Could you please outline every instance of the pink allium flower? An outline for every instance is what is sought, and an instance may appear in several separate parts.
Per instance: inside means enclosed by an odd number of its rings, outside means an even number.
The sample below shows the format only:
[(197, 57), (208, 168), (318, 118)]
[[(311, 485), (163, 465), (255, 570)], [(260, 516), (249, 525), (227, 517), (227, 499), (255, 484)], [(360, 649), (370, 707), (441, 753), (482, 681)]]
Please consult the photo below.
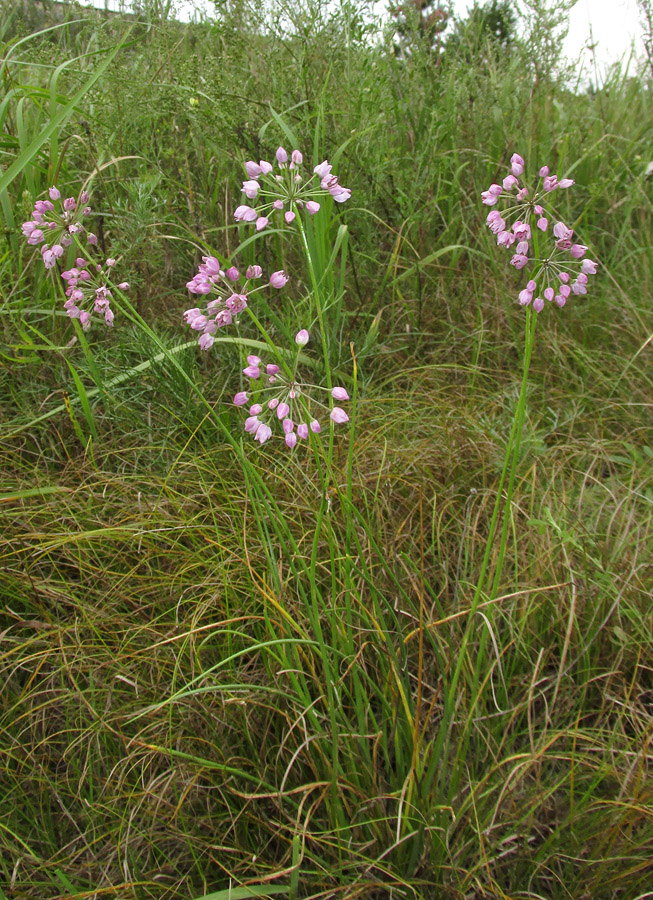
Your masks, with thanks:
[[(202, 335), (198, 342), (202, 349), (210, 349), (215, 339), (207, 340), (204, 335), (212, 336), (220, 328), (230, 325), (248, 306), (249, 298), (258, 291), (271, 285), (272, 279), (268, 284), (253, 288), (249, 285), (252, 280), (260, 277), (262, 273), (260, 266), (249, 266), (244, 279), (235, 265), (223, 271), (219, 260), (212, 256), (207, 256), (192, 279), (186, 285), (191, 294), (207, 297), (203, 310), (192, 308), (184, 313), (184, 321), (195, 331), (201, 331)], [(240, 286), (236, 289), (236, 282), (240, 282)], [(277, 283), (277, 287), (283, 286)]]
[(346, 412), (339, 407), (333, 407), (330, 413), (330, 417), (334, 422), (338, 424), (342, 424), (349, 421), (349, 417)]
[[(80, 257), (76, 259), (76, 266), (61, 273), (62, 278), (66, 284), (64, 308), (70, 318), (78, 318), (84, 330), (89, 330), (91, 323), (90, 313), (87, 307), (92, 303), (93, 312), (104, 317), (105, 325), (112, 327), (114, 320), (114, 314), (110, 306), (112, 296), (109, 284), (112, 274), (112, 267), (105, 264), (105, 268), (98, 264), (94, 265)], [(122, 284), (128, 286), (126, 282)]]
[[(596, 264), (592, 261), (578, 262), (589, 249), (583, 244), (573, 242), (573, 230), (558, 218), (550, 206), (550, 197), (557, 188), (566, 189), (574, 185), (573, 179), (565, 178), (559, 180), (545, 165), (539, 171), (541, 182), (531, 193), (521, 179), (526, 168), (523, 158), (515, 153), (511, 159), (510, 173), (503, 178), (502, 185), (493, 184), (481, 194), (484, 205), (495, 207), (487, 215), (486, 222), (489, 228), (496, 236), (498, 246), (509, 248), (517, 241), (510, 263), (517, 269), (531, 266), (534, 272), (525, 289), (518, 293), (518, 303), (523, 306), (531, 305), (536, 312), (540, 312), (548, 300), (562, 307), (571, 294), (583, 295), (587, 292), (587, 275), (596, 274)], [(569, 288), (570, 270), (576, 272), (575, 282)], [(542, 249), (541, 244), (550, 233), (547, 248)], [(550, 232), (548, 228), (550, 220), (554, 223)]]
[(309, 339), (309, 333), (306, 329), (302, 329), (296, 334), (295, 339), (295, 343), (300, 346), (304, 346), (308, 343)]
[(286, 224), (291, 225), (300, 209), (304, 208), (312, 216), (321, 208), (317, 198), (328, 192), (336, 203), (346, 202), (351, 196), (351, 190), (341, 185), (331, 170), (331, 165), (326, 161), (315, 167), (312, 175), (303, 174), (303, 154), (295, 148), (290, 155), (283, 147), (279, 147), (275, 154), (278, 170), (275, 174), (272, 164), (261, 160), (258, 164), (253, 161), (245, 162), (245, 169), (249, 179), (243, 183), (242, 189), (249, 200), (260, 200), (257, 210), (244, 206), (237, 207), (233, 217), (239, 222), (255, 222), (258, 232), (269, 224), (269, 214), (274, 210), (283, 211)]
[[(281, 425), (285, 446), (290, 449), (294, 448), (298, 440), (307, 440), (311, 435), (318, 435), (322, 431), (318, 415), (327, 413), (333, 423), (340, 424), (348, 421), (349, 417), (343, 409), (331, 406), (331, 397), (342, 402), (349, 399), (346, 389), (339, 386), (328, 388), (303, 382), (296, 371), (299, 354), (297, 350), (294, 366), (290, 367), (286, 364), (265, 363), (257, 356), (251, 355), (247, 357), (248, 366), (243, 369), (245, 375), (258, 383), (249, 391), (241, 391), (234, 395), (234, 405), (245, 407), (253, 390), (256, 396), (245, 422), (245, 431), (258, 438), (259, 433), (267, 441)], [(321, 392), (324, 400), (318, 398)], [(266, 430), (260, 430), (264, 424)]]
[(273, 272), (270, 278), (270, 282), (271, 286), (277, 289), (281, 289), (288, 282), (289, 278), (283, 269), (278, 271)]
[[(57, 261), (63, 255), (63, 248), (71, 245), (75, 234), (80, 234), (84, 229), (82, 221), (91, 211), (89, 207), (80, 210), (77, 200), (72, 196), (61, 201), (61, 192), (53, 185), (48, 192), (50, 199), (36, 201), (30, 220), (22, 224), (21, 230), (29, 245), (34, 246), (48, 242), (41, 250), (44, 265), (50, 269), (55, 267)], [(87, 200), (89, 195), (83, 192)]]

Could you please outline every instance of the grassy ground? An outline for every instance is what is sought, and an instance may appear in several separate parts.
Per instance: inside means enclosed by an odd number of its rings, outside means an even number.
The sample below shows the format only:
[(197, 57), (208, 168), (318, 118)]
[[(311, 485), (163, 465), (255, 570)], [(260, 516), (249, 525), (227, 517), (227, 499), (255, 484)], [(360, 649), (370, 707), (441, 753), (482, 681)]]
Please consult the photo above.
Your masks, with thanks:
[[(68, 22), (34, 36), (11, 4), (3, 18), (0, 279), (2, 323), (0, 718), (0, 898), (235, 898), (252, 896), (400, 898), (644, 898), (651, 886), (651, 759), (651, 278), (650, 81), (613, 75), (593, 93), (571, 89), (537, 20), (529, 37), (506, 50), (469, 31), (438, 59), (418, 39), (403, 57), (375, 37), (357, 8), (290, 7), (264, 26), (246, 6), (233, 5), (218, 23), (185, 27), (152, 18), (139, 24), (71, 9)], [(358, 389), (355, 422), (336, 439), (326, 503), (317, 459), (245, 443), (245, 462), (224, 434), (241, 435), (242, 421), (231, 403), (241, 365), (237, 347), (226, 343), (201, 356), (181, 322), (187, 282), (206, 247), (252, 262), (232, 221), (245, 159), (269, 156), (283, 138), (274, 110), (300, 135), (306, 152), (333, 159), (354, 196), (336, 212), (331, 238), (346, 224), (345, 294), (332, 297), (328, 348), (333, 369), (350, 383), (356, 356)], [(588, 295), (539, 317), (502, 577), (470, 617), (521, 378), (524, 314), (514, 301), (522, 282), (487, 233), (479, 196), (515, 151), (577, 179), (560, 209), (602, 264)], [(100, 247), (120, 259), (135, 307), (157, 339), (117, 315), (113, 331), (94, 326), (85, 348), (19, 230), (35, 198), (55, 181), (75, 192), (90, 173)], [(293, 286), (271, 311), (289, 331), (299, 326), (312, 288), (293, 238), (279, 231), (254, 244), (262, 266), (289, 270)]]

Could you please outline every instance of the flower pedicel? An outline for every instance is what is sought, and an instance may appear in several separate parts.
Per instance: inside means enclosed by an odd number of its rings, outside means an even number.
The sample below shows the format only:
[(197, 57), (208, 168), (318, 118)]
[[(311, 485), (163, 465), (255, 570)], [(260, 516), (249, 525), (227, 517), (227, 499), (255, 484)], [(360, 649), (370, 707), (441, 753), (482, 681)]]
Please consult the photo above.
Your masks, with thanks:
[[(549, 197), (554, 191), (571, 187), (575, 182), (571, 179), (558, 179), (557, 175), (551, 175), (547, 165), (539, 170), (540, 180), (531, 197), (529, 188), (520, 180), (525, 168), (524, 160), (518, 153), (511, 157), (510, 173), (504, 178), (502, 184), (492, 184), (482, 195), (482, 202), (488, 206), (497, 206), (500, 200), (503, 209), (493, 209), (487, 216), (488, 227), (497, 237), (497, 245), (515, 250), (510, 262), (515, 268), (522, 269), (530, 263), (535, 264), (535, 272), (517, 298), (523, 307), (531, 303), (537, 313), (541, 312), (546, 301), (553, 301), (562, 308), (571, 294), (582, 295), (587, 293), (588, 276), (596, 274), (598, 263), (584, 258), (588, 248), (573, 241), (573, 230), (559, 220), (548, 232), (553, 213), (547, 207)], [(533, 227), (545, 234), (552, 231), (554, 243), (545, 256), (529, 256), (531, 244), (534, 240)]]

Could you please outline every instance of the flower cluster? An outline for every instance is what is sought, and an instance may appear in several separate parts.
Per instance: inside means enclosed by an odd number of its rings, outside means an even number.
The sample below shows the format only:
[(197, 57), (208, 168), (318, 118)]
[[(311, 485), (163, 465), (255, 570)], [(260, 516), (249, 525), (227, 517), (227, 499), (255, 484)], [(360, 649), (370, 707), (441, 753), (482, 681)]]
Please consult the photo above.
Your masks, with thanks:
[[(482, 195), (482, 202), (488, 206), (497, 206), (501, 200), (502, 209), (492, 209), (487, 217), (487, 225), (496, 236), (498, 246), (514, 249), (510, 264), (520, 270), (530, 263), (535, 265), (533, 276), (519, 295), (519, 303), (524, 306), (531, 304), (538, 314), (544, 307), (546, 301), (553, 301), (562, 308), (571, 294), (581, 295), (587, 293), (588, 276), (596, 273), (598, 263), (583, 258), (588, 250), (587, 246), (573, 242), (573, 230), (558, 220), (549, 231), (550, 222), (554, 216), (548, 205), (550, 195), (557, 190), (570, 188), (575, 182), (568, 178), (560, 179), (545, 166), (539, 170), (539, 181), (533, 192), (520, 180), (524, 173), (526, 163), (518, 153), (511, 157), (510, 173), (504, 178), (502, 184), (492, 184)], [(544, 255), (535, 256), (531, 252), (531, 244), (537, 244), (536, 229), (543, 234), (553, 234), (553, 244)]]
[(267, 286), (280, 289), (290, 280), (283, 270), (273, 272), (268, 283), (255, 288), (250, 288), (250, 283), (262, 277), (262, 268), (257, 265), (249, 266), (243, 279), (238, 269), (233, 266), (223, 271), (217, 257), (207, 256), (199, 267), (199, 271), (186, 285), (189, 292), (198, 295), (212, 295), (203, 309), (196, 307), (186, 310), (183, 317), (185, 322), (195, 331), (201, 332), (198, 343), (203, 351), (211, 348), (215, 340), (213, 336), (219, 328), (230, 324), (248, 305), (248, 297)]
[[(283, 372), (277, 364), (264, 365), (258, 356), (249, 355), (243, 373), (254, 382), (262, 382), (253, 388), (255, 395), (252, 399), (249, 392), (243, 390), (234, 396), (234, 405), (245, 406), (254, 398), (254, 403), (249, 406), (249, 415), (245, 422), (245, 431), (253, 435), (255, 440), (262, 444), (272, 436), (275, 419), (280, 424), (286, 447), (293, 449), (299, 440), (307, 440), (310, 432), (319, 435), (322, 427), (318, 416), (328, 413), (331, 421), (337, 424), (347, 422), (350, 418), (342, 408), (328, 405), (317, 399), (313, 392), (320, 391), (330, 392), (328, 388), (308, 384), (301, 381), (297, 374), (297, 358), (292, 371)], [(333, 399), (342, 402), (350, 399), (345, 388), (338, 386), (331, 389), (330, 394)], [(305, 346), (309, 339), (308, 331), (302, 329), (294, 339), (299, 348)]]
[[(23, 235), (27, 238), (27, 243), (34, 246), (41, 245), (42, 258), (46, 269), (54, 268), (58, 259), (63, 256), (64, 249), (73, 243), (73, 235), (82, 233), (85, 229), (82, 220), (92, 212), (88, 205), (89, 195), (85, 190), (80, 194), (79, 201), (72, 197), (61, 200), (60, 191), (54, 186), (49, 189), (49, 200), (36, 200), (31, 220), (22, 224)], [(93, 246), (98, 242), (95, 234), (87, 233), (87, 242)]]
[[(94, 265), (82, 258), (76, 258), (74, 267), (62, 273), (61, 277), (68, 284), (65, 292), (67, 299), (63, 305), (71, 319), (78, 318), (84, 331), (90, 329), (91, 319), (89, 308), (83, 308), (92, 306), (93, 312), (103, 316), (107, 326), (113, 326), (114, 314), (110, 306), (112, 295), (108, 284), (110, 280), (110, 274), (116, 263), (115, 259), (107, 258), (104, 269), (100, 264)], [(126, 290), (130, 287), (126, 281), (117, 285), (120, 290)]]
[(269, 215), (276, 211), (283, 212), (286, 224), (292, 224), (299, 209), (305, 208), (309, 214), (316, 214), (320, 208), (319, 200), (328, 192), (336, 202), (343, 203), (351, 197), (351, 190), (339, 184), (337, 176), (331, 173), (332, 167), (326, 160), (314, 168), (311, 176), (302, 175), (303, 155), (299, 150), (293, 150), (290, 156), (282, 146), (276, 150), (277, 173), (271, 163), (262, 160), (258, 163), (251, 161), (244, 163), (249, 180), (243, 182), (242, 191), (248, 200), (257, 202), (255, 207), (240, 205), (235, 209), (234, 218), (240, 222), (254, 222), (258, 232), (269, 224)]

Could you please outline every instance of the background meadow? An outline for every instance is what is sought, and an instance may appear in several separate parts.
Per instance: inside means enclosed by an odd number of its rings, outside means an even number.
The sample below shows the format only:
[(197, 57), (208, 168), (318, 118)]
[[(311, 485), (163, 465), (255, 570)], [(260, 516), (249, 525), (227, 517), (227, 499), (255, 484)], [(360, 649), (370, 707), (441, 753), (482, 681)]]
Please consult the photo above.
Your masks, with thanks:
[[(508, 3), (487, 3), (445, 29), (410, 8), (379, 27), (364, 3), (283, 2), (270, 11), (246, 0), (224, 0), (211, 21), (181, 25), (164, 3), (145, 3), (137, 16), (110, 16), (70, 4), (0, 4), (0, 325), (2, 329), (0, 537), (0, 898), (186, 900), (262, 897), (634, 900), (650, 896), (653, 830), (649, 770), (653, 695), (651, 641), (651, 335), (653, 107), (650, 64), (629, 78), (615, 68), (599, 87), (585, 88), (558, 56), (565, 15), (534, 1), (528, 22), (517, 21)], [(311, 286), (293, 231), (279, 228), (257, 236), (233, 223), (246, 159), (270, 158), (291, 129), (308, 159), (329, 159), (353, 194), (323, 227), (323, 258), (338, 247), (324, 281), (329, 363), (352, 395), (351, 422), (336, 432), (327, 489), (316, 455), (252, 443), (231, 400), (240, 383), (241, 349), (228, 339), (202, 354), (180, 317), (189, 304), (185, 285), (207, 251), (291, 274), (288, 288), (268, 300), (274, 335), (300, 328)], [(545, 163), (577, 182), (557, 203), (601, 265), (588, 294), (539, 316), (502, 571), (472, 611), (521, 378), (524, 312), (515, 301), (523, 282), (486, 228), (480, 192), (504, 173), (514, 151), (534, 173)], [(75, 195), (88, 179), (99, 251), (118, 258), (134, 310), (84, 334), (64, 313), (60, 289), (19, 229), (52, 183)], [(497, 572), (498, 544), (491, 544), (490, 571)]]

